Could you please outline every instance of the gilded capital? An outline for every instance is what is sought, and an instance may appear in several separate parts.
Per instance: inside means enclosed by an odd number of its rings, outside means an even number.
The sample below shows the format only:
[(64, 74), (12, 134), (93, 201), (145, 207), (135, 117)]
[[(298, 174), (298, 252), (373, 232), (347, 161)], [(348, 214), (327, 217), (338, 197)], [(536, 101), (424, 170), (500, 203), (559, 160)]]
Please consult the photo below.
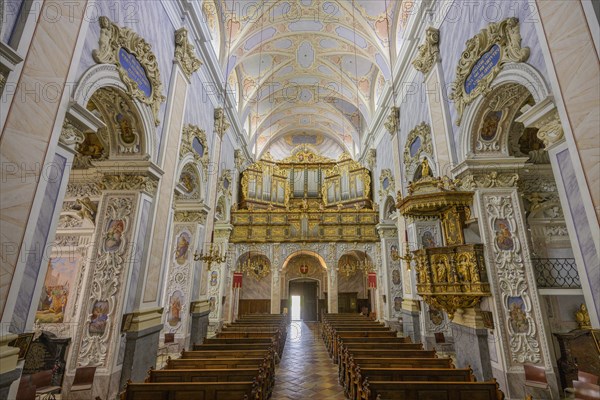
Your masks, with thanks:
[(399, 127), (399, 120), (400, 112), (399, 108), (394, 106), (390, 108), (390, 113), (384, 125), (387, 131), (392, 135), (394, 135), (397, 131)]
[(175, 58), (180, 64), (185, 74), (190, 78), (192, 74), (198, 70), (203, 63), (196, 57), (193, 45), (188, 41), (188, 31), (183, 27), (175, 31)]
[(426, 29), (426, 35), (424, 43), (418, 47), (418, 54), (412, 62), (412, 65), (419, 71), (424, 74), (427, 74), (433, 67), (439, 58), (439, 31), (432, 27)]

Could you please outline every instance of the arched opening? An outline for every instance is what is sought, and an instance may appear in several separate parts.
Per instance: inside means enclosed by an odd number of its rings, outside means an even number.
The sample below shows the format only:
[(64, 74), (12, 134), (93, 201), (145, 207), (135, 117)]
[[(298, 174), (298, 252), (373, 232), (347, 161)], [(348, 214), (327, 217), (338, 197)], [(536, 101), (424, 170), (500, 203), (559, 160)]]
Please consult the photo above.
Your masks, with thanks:
[(283, 312), (287, 307), (288, 313), (298, 312), (298, 316), (295, 313), (291, 316), (304, 321), (315, 321), (319, 320), (323, 310), (327, 308), (327, 273), (318, 254), (306, 251), (300, 251), (291, 255), (284, 263), (284, 267), (281, 273), (281, 291), (282, 295), (281, 306)]
[(263, 313), (270, 313), (271, 309), (271, 284), (272, 280), (271, 261), (267, 256), (257, 251), (251, 251), (241, 255), (238, 259), (235, 270), (243, 272), (243, 282), (239, 296), (238, 315), (243, 315)]
[(369, 272), (373, 269), (373, 261), (364, 251), (353, 250), (342, 255), (339, 259), (337, 264), (338, 282), (338, 312), (343, 313), (363, 313), (367, 315), (374, 311), (373, 302), (373, 295), (369, 289), (367, 281)]

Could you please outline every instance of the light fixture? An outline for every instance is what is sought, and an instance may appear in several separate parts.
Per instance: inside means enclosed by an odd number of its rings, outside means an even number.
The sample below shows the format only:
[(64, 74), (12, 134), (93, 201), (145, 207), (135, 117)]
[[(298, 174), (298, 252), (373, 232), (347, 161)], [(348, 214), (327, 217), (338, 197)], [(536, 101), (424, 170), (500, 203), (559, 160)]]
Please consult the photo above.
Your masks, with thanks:
[(362, 271), (366, 275), (374, 270), (374, 266), (368, 258), (365, 252), (364, 257), (362, 260), (351, 261), (349, 260), (353, 257), (347, 254), (345, 260), (338, 268), (338, 272), (348, 277), (352, 276), (358, 271)]
[(211, 270), (212, 263), (224, 263), (226, 260), (226, 255), (220, 253), (220, 248), (215, 248), (211, 242), (210, 249), (206, 255), (202, 252), (194, 254), (194, 261), (201, 261), (207, 264), (207, 270)]
[(240, 264), (240, 270), (245, 274), (254, 276), (255, 278), (259, 280), (267, 276), (270, 272), (270, 268), (268, 262), (262, 256), (249, 254), (247, 258), (244, 262)]
[(402, 256), (397, 256), (399, 260), (400, 260), (404, 261), (407, 265), (407, 270), (410, 271), (411, 269), (411, 264), (414, 258), (414, 257), (410, 251), (410, 249), (408, 239), (408, 233), (405, 229), (405, 246), (404, 255)]

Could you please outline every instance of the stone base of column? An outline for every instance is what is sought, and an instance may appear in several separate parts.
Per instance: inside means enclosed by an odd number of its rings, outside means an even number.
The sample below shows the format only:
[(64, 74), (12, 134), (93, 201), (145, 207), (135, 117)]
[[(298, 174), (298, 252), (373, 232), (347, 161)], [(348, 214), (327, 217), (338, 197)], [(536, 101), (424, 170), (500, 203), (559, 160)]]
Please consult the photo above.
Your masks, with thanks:
[(402, 308), (401, 312), (402, 318), (402, 330), (405, 336), (409, 336), (414, 343), (421, 342), (420, 315), (420, 306), (418, 301), (414, 300), (404, 300), (402, 303)]
[[(20, 378), (22, 372), (21, 368), (17, 368), (19, 349), (8, 345), (8, 343), (18, 338), (18, 335), (11, 334), (0, 337), (0, 400), (4, 400), (8, 399), (11, 386), (13, 382)], [(16, 397), (16, 390), (14, 394)]]
[(484, 381), (492, 379), (493, 375), (488, 342), (488, 333), (486, 328), (484, 327), (481, 312), (478, 308), (472, 308), (462, 311), (458, 309), (450, 325), (454, 341), (454, 346), (456, 354), (457, 368), (465, 368), (470, 365), (478, 381)]
[(190, 347), (191, 351), (194, 344), (202, 344), (207, 335), (209, 322), (210, 305), (206, 299), (205, 300), (192, 302), (191, 312), (191, 316)]
[(156, 363), (160, 336), (160, 332), (163, 328), (162, 319), (163, 308), (153, 308), (155, 309), (142, 310), (134, 312), (131, 326), (126, 330), (126, 343), (120, 382), (120, 387), (123, 387), (129, 379), (135, 382), (143, 382), (150, 367), (156, 368)]
[[(505, 385), (501, 385), (501, 388), (508, 388), (504, 390), (507, 399), (525, 399), (527, 395), (531, 395), (533, 399), (550, 399), (550, 393), (546, 390), (538, 388), (524, 387), (525, 377), (523, 371), (519, 372), (511, 372), (505, 373), (502, 371), (494, 370), (495, 374), (500, 373), (506, 376), (506, 380)], [(552, 399), (561, 399), (563, 395), (559, 392), (558, 385), (558, 378), (554, 371), (550, 372), (546, 371), (546, 377), (552, 391)]]

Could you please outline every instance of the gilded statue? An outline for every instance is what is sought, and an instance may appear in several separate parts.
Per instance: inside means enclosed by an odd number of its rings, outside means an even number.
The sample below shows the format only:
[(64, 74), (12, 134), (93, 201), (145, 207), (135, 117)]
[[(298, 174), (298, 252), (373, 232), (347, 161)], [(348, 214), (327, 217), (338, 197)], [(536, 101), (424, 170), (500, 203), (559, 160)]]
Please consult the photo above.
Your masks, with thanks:
[(422, 161), (422, 179), (431, 175), (431, 173), (429, 165), (427, 158), (424, 158)]
[(590, 329), (592, 328), (589, 314), (586, 306), (585, 303), (582, 303), (579, 309), (576, 311), (575, 316), (580, 329)]

